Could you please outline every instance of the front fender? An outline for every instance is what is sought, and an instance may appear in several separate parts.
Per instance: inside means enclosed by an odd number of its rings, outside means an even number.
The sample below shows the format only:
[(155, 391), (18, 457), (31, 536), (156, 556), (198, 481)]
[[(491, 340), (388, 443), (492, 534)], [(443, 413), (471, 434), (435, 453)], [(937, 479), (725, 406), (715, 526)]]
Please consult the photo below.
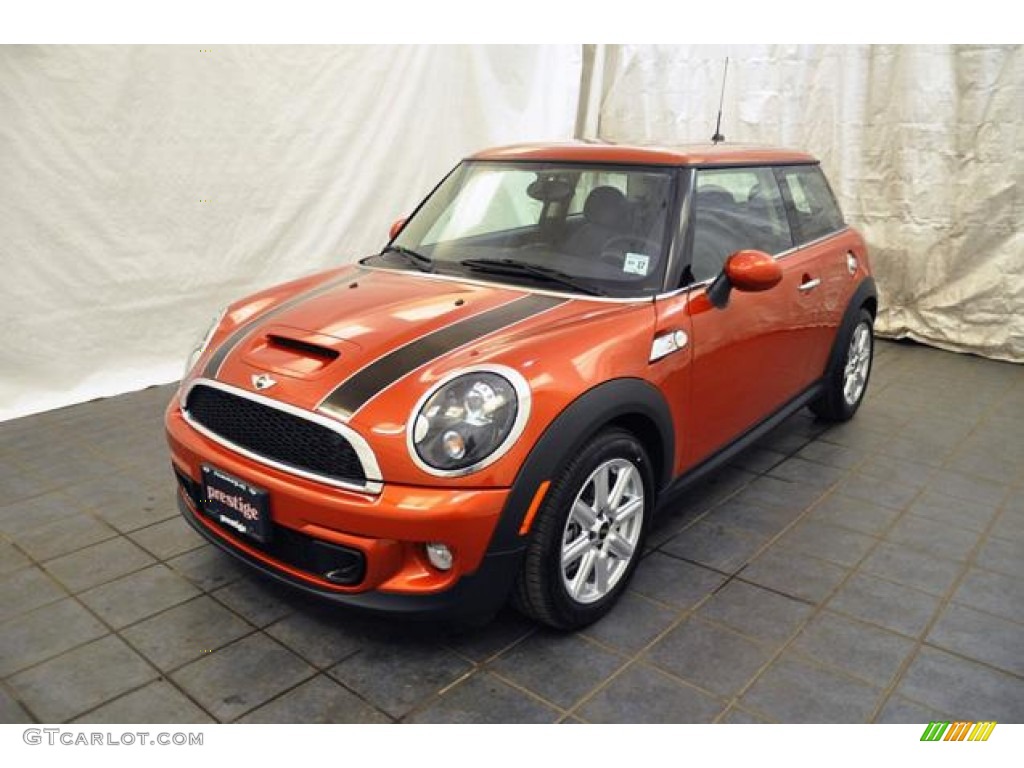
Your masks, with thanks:
[(636, 432), (639, 425), (647, 433), (637, 435), (650, 450), (656, 484), (660, 490), (671, 477), (675, 448), (671, 412), (659, 389), (640, 378), (622, 378), (605, 382), (589, 390), (572, 402), (552, 421), (534, 446), (517, 475), (492, 538), (488, 551), (492, 554), (520, 550), (525, 546), (525, 537), (518, 534), (526, 512), (541, 483), (557, 475), (570, 457), (576, 454), (589, 439), (611, 422), (628, 420)]

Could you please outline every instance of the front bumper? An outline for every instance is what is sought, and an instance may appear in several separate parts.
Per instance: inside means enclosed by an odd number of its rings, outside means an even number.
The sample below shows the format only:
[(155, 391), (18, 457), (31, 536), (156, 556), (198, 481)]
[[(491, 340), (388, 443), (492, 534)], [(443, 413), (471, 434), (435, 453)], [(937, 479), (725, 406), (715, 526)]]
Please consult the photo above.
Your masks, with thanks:
[[(520, 561), (521, 549), (488, 551), (509, 494), (508, 489), (472, 490), (386, 485), (378, 496), (328, 486), (263, 465), (229, 450), (191, 428), (173, 401), (166, 413), (167, 434), (178, 484), (178, 506), (188, 523), (212, 543), (268, 576), (333, 602), (365, 610), (417, 617), (464, 617), (495, 611), (506, 599)], [(199, 509), (201, 467), (205, 462), (268, 491), (275, 531), (273, 547), (262, 545), (225, 528)], [(452, 570), (442, 572), (430, 565), (423, 548), (426, 542), (443, 542), (455, 554)], [(354, 565), (355, 580), (342, 586), (324, 577), (338, 564), (324, 565), (323, 552)]]

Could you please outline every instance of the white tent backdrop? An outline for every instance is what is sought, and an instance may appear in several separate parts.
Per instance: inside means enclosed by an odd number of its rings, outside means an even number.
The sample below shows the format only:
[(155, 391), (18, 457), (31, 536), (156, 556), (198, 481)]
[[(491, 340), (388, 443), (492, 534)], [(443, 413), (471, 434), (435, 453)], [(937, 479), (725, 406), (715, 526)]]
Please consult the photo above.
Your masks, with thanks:
[(863, 231), (869, 243), (880, 294), (879, 333), (907, 337), (945, 348), (1024, 363), (1024, 48), (1017, 46), (600, 46), (595, 50), (584, 134), (616, 142), (677, 144), (711, 139), (718, 107), (724, 58), (731, 57), (722, 130), (729, 141), (787, 145), (811, 151), (821, 159), (849, 221)]
[(587, 46), (587, 70), (582, 46), (464, 47), (199, 47), (9, 46), (0, 50), (0, 420), (178, 378), (188, 345), (220, 305), (265, 285), (356, 258), (383, 244), (390, 221), (408, 211), (457, 159), (481, 147), (523, 140), (558, 140), (577, 135), (614, 141), (669, 144), (707, 140), (712, 132), (724, 55), (732, 57), (723, 130), (729, 140), (785, 144), (808, 149), (821, 157), (851, 222), (869, 237), (882, 298), (879, 330), (949, 348), (1024, 361), (1024, 241), (1022, 237), (1024, 58), (1021, 47)]
[(289, 47), (95, 46), (48, 47), (0, 46), (0, 420), (178, 378), (189, 345), (219, 306), (258, 288), (365, 255), (384, 243), (390, 223), (411, 208), (461, 157), (480, 148), (524, 139), (565, 140), (573, 136), (583, 55), (579, 46)]

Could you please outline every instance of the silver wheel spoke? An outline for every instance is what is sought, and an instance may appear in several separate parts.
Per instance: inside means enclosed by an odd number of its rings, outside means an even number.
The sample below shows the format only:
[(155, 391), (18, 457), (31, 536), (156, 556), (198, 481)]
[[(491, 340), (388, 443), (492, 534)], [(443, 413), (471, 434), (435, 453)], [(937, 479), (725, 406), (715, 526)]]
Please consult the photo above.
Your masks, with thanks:
[(606, 541), (608, 550), (621, 560), (627, 561), (632, 557), (635, 550), (634, 546), (625, 538), (619, 535), (617, 531), (610, 532)]
[(609, 478), (610, 470), (604, 467), (601, 471), (597, 472), (593, 478), (595, 492), (594, 503), (594, 507), (598, 510), (606, 509), (608, 505), (609, 491)]
[(629, 483), (632, 481), (633, 471), (631, 467), (624, 467), (619, 471), (614, 484), (609, 494), (608, 501), (608, 508), (613, 510), (618, 507)]
[(570, 592), (574, 598), (579, 599), (582, 593), (584, 587), (588, 581), (597, 561), (597, 554), (592, 548), (584, 556), (581, 562), (578, 570), (570, 586)]
[(573, 517), (585, 531), (590, 528), (596, 523), (597, 517), (595, 510), (578, 498), (573, 505), (571, 518)]
[(620, 527), (637, 513), (643, 509), (643, 498), (634, 498), (624, 504), (614, 511), (614, 515), (613, 520), (616, 527)]
[(600, 594), (606, 593), (609, 587), (611, 562), (608, 557), (599, 554), (595, 559), (594, 564), (595, 586), (596, 591)]
[(576, 561), (588, 551), (593, 548), (592, 542), (585, 532), (580, 538), (563, 548), (562, 561), (563, 566), (569, 566)]

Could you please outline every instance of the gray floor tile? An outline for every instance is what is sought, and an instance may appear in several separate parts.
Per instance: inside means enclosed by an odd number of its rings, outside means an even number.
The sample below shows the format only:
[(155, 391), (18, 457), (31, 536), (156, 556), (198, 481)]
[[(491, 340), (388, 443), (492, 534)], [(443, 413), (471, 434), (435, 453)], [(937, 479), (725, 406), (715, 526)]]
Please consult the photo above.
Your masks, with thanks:
[(942, 713), (899, 695), (894, 694), (890, 697), (874, 722), (886, 724), (914, 724), (922, 727), (922, 735), (924, 726), (931, 722), (953, 720), (957, 716), (949, 713)]
[(214, 722), (212, 718), (193, 702), (166, 681), (157, 680), (140, 689), (120, 697), (76, 719), (75, 723), (124, 723), (129, 724), (180, 723), (184, 724), (205, 723)]
[(823, 441), (815, 441), (806, 446), (798, 452), (797, 457), (842, 469), (852, 469), (864, 460), (868, 454), (862, 451)]
[(838, 487), (838, 492), (845, 496), (864, 501), (880, 506), (900, 510), (909, 505), (919, 492), (919, 488), (915, 486), (868, 476), (858, 473), (854, 473)]
[(107, 634), (107, 628), (76, 601), (70, 598), (46, 606), (0, 626), (0, 677), (4, 677)]
[(125, 538), (116, 538), (75, 552), (50, 561), (45, 566), (49, 572), (74, 592), (80, 592), (110, 581), (140, 569), (155, 562), (152, 557)]
[(744, 451), (730, 462), (734, 466), (756, 473), (763, 473), (768, 471), (786, 458), (786, 454), (763, 447), (754, 446)]
[(296, 596), (294, 591), (269, 581), (254, 574), (246, 574), (241, 578), (211, 593), (213, 597), (256, 626), (261, 627), (266, 626), (292, 613)]
[(611, 613), (583, 630), (582, 634), (626, 653), (636, 652), (645, 646), (666, 629), (676, 619), (676, 612), (631, 591), (626, 591), (622, 596)]
[(199, 595), (199, 590), (189, 582), (164, 565), (159, 564), (81, 593), (80, 600), (115, 629), (121, 628)]
[(670, 632), (647, 652), (647, 658), (656, 666), (716, 694), (723, 696), (733, 695), (749, 682), (771, 655), (770, 649), (732, 632), (719, 628), (697, 619), (691, 619)]
[(906, 514), (891, 529), (885, 536), (889, 541), (920, 550), (939, 557), (962, 561), (967, 559), (978, 542), (979, 534), (974, 531), (970, 531), (930, 519)]
[(245, 715), (239, 722), (246, 723), (280, 723), (309, 724), (351, 723), (379, 723), (390, 722), (389, 718), (369, 705), (357, 696), (330, 678), (320, 675)]
[(778, 546), (773, 545), (739, 573), (742, 579), (794, 597), (814, 603), (822, 601), (845, 577), (846, 569), (834, 564)]
[(9, 694), (4, 687), (0, 686), (0, 725), (5, 724), (30, 724), (34, 722), (31, 716), (14, 697)]
[(939, 650), (925, 647), (921, 650), (906, 672), (896, 690), (900, 694), (940, 712), (951, 718), (969, 718), (976, 721), (989, 720), (1004, 722), (1021, 722), (1024, 718), (1024, 683), (1021, 679)]
[(1020, 574), (1024, 563), (1024, 542), (992, 537), (986, 540), (975, 559), (975, 564), (981, 568), (1012, 576)]
[(968, 501), (929, 490), (923, 493), (908, 509), (913, 515), (978, 532), (983, 532), (997, 512), (996, 507), (976, 500)]
[(808, 516), (808, 520), (815, 520), (829, 523), (870, 535), (879, 535), (886, 530), (900, 514), (899, 510), (873, 504), (869, 502), (834, 493), (825, 498)]
[(963, 569), (963, 564), (904, 546), (883, 542), (870, 554), (860, 566), (860, 570), (937, 595), (944, 595), (952, 586)]
[(481, 671), (447, 690), (439, 697), (411, 716), (411, 722), (429, 723), (476, 724), (480, 723), (507, 724), (552, 723), (559, 718), (558, 711), (528, 694), (514, 688), (493, 675)]
[(0, 540), (0, 575), (6, 575), (29, 565), (30, 561), (25, 555), (8, 542)]
[(252, 628), (234, 614), (208, 597), (201, 596), (125, 629), (122, 634), (137, 650), (163, 671), (168, 671), (200, 658), (251, 632)]
[(75, 515), (79, 512), (69, 498), (58, 490), (34, 496), (30, 498), (0, 507), (0, 533), (10, 537), (14, 537), (36, 528), (63, 520)]
[(160, 560), (165, 560), (196, 548), (204, 543), (199, 534), (194, 531), (184, 519), (179, 516), (133, 532), (130, 536), (135, 542)]
[(741, 581), (731, 581), (698, 610), (698, 615), (730, 627), (767, 645), (780, 644), (793, 634), (811, 612), (812, 607), (808, 604)]
[(954, 603), (950, 603), (925, 639), (928, 643), (1024, 677), (1024, 626)]
[(1015, 578), (1001, 574), (972, 568), (967, 573), (954, 595), (953, 600), (975, 609), (984, 611), (1020, 623), (1024, 623), (1024, 582), (1019, 578)]
[(710, 594), (725, 581), (726, 577), (720, 573), (656, 552), (640, 561), (631, 584), (632, 589), (648, 597), (679, 608), (690, 608)]
[(725, 526), (713, 521), (703, 520), (683, 530), (660, 547), (663, 552), (727, 573), (733, 573), (744, 565), (769, 539), (765, 536), (752, 534), (741, 530)]
[(760, 506), (732, 499), (711, 510), (705, 520), (761, 536), (774, 536), (790, 524), (803, 513), (803, 509), (799, 508), (772, 507)]
[(785, 653), (766, 670), (741, 699), (741, 703), (779, 722), (788, 723), (859, 723), (868, 722), (882, 693), (881, 689), (853, 679), (840, 673)]
[(528, 638), (494, 662), (491, 668), (497, 673), (560, 707), (568, 709), (606, 680), (625, 663), (625, 659), (602, 648), (578, 635), (540, 632)]
[(886, 686), (891, 682), (903, 663), (915, 647), (913, 641), (874, 626), (826, 611), (817, 615), (800, 634), (794, 642), (792, 648), (819, 661), (842, 670), (869, 683)]
[(968, 504), (980, 504), (999, 505), (1006, 493), (1007, 489), (1005, 485), (994, 482), (990, 479), (983, 479), (953, 471), (945, 470), (935, 476), (930, 484), (930, 488), (936, 492), (961, 499)]
[(0, 623), (66, 597), (67, 593), (43, 571), (34, 566), (0, 577)]
[(233, 720), (313, 675), (314, 669), (293, 653), (264, 635), (253, 635), (205, 656), (172, 674), (172, 680), (219, 720), (224, 722)]
[(592, 723), (710, 723), (724, 710), (724, 702), (706, 694), (645, 664), (637, 663), (624, 670), (580, 708), (581, 717)]
[(450, 651), (426, 643), (410, 641), (389, 643), (381, 641), (371, 645), (344, 660), (329, 671), (331, 676), (392, 717), (402, 718), (429, 698), (454, 682), (472, 668), (470, 664)]
[(314, 666), (324, 669), (355, 653), (367, 644), (368, 640), (361, 624), (353, 620), (351, 614), (339, 612), (317, 611), (307, 609), (292, 614), (266, 628), (266, 632)]
[(934, 466), (891, 456), (873, 456), (858, 467), (857, 472), (864, 476), (922, 489), (928, 485), (932, 476), (939, 470)]
[(768, 477), (774, 477), (797, 483), (803, 483), (817, 488), (826, 489), (836, 484), (846, 475), (848, 470), (829, 466), (797, 457), (791, 457), (782, 463), (777, 465), (768, 473)]
[(845, 528), (814, 520), (803, 520), (784, 534), (779, 541), (780, 545), (805, 554), (846, 566), (851, 566), (860, 561), (877, 542), (874, 538)]
[(996, 521), (990, 533), (992, 536), (1002, 538), (1018, 541), (1024, 541), (1024, 513), (1014, 514), (1008, 511), (1004, 511)]
[(29, 708), (44, 722), (65, 722), (86, 711), (133, 688), (140, 686), (157, 676), (156, 671), (119, 639), (112, 635), (76, 649), (11, 677), (9, 683)]
[[(445, 638), (445, 645), (464, 657), (474, 662), (483, 662), (506, 650), (538, 629), (536, 624), (510, 608), (506, 608), (499, 613), (497, 617), (486, 625), (481, 627), (458, 629)], [(628, 592), (624, 597), (624, 601), (628, 596)]]
[(213, 591), (242, 577), (245, 572), (242, 565), (232, 557), (208, 544), (168, 560), (167, 564), (205, 591)]
[(42, 562), (112, 538), (118, 535), (114, 529), (91, 515), (82, 513), (74, 515), (58, 521), (49, 523), (17, 535), (15, 539), (20, 547), (38, 561)]
[(732, 706), (728, 711), (718, 722), (725, 724), (743, 724), (748, 725), (769, 723), (770, 722), (762, 717), (736, 706)]
[(823, 488), (803, 482), (793, 482), (774, 477), (762, 476), (754, 481), (735, 498), (739, 501), (757, 506), (779, 507), (804, 510), (824, 494)]
[(910, 588), (868, 575), (858, 573), (851, 577), (828, 603), (829, 608), (911, 637), (917, 637), (925, 630), (940, 605), (938, 598)]

